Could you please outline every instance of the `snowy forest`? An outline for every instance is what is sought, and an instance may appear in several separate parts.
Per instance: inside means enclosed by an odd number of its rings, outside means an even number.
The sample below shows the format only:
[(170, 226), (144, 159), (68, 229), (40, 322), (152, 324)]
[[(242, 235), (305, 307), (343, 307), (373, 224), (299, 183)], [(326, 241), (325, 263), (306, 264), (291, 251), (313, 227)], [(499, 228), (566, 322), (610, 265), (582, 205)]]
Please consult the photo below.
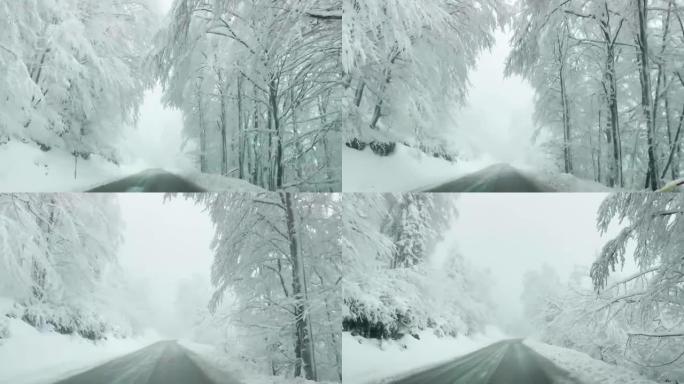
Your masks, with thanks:
[[(341, 206), (338, 195), (314, 194), (281, 194), (198, 194), (191, 197), (207, 209), (216, 227), (213, 245), (215, 254), (211, 277), (214, 291), (208, 306), (212, 312), (221, 314), (222, 303), (231, 298), (237, 302), (230, 320), (240, 331), (240, 341), (250, 347), (250, 358), (256, 360), (263, 370), (275, 376), (300, 377), (316, 381), (341, 382), (340, 295), (341, 276), (339, 249)], [(227, 352), (234, 346), (229, 338), (223, 346)]]
[[(684, 111), (684, 8), (680, 0), (519, 0), (515, 1), (479, 0), (465, 2), (444, 0), (424, 2), (348, 1), (344, 3), (342, 64), (346, 75), (344, 151), (350, 191), (413, 191), (471, 173), (476, 161), (511, 164), (535, 174), (553, 189), (595, 191), (612, 188), (632, 190), (658, 190), (681, 178)], [(389, 163), (424, 180), (423, 185), (404, 183), (408, 186), (399, 189), (391, 179), (376, 183), (370, 178), (356, 176), (363, 164), (380, 179)], [(570, 179), (581, 181), (582, 185), (560, 185)], [(367, 150), (381, 157), (360, 153)], [(435, 176), (425, 178), (426, 169)], [(486, 114), (500, 115), (495, 120)]]
[(681, 135), (684, 118), (684, 23), (684, 8), (679, 0), (598, 0), (578, 1), (556, 0), (543, 2), (522, 0), (518, 2), (513, 24), (513, 49), (507, 63), (507, 73), (522, 75), (537, 91), (535, 116), (540, 128), (539, 135), (548, 134), (553, 138), (547, 145), (565, 172), (613, 187), (656, 190), (666, 182), (681, 177), (682, 157)]
[(541, 382), (606, 383), (672, 383), (684, 381), (684, 317), (681, 288), (684, 281), (682, 258), (684, 199), (680, 194), (615, 193), (566, 196), (550, 195), (542, 200), (530, 196), (453, 194), (344, 194), (342, 257), (344, 271), (343, 292), (343, 364), (345, 381), (358, 384), (378, 382), (411, 383), (420, 382), (449, 383), (457, 382), (500, 383), (536, 378)]
[[(272, 1), (235, 1), (175, 0), (166, 18), (157, 7), (157, 0), (130, 0), (106, 2), (92, 0), (42, 1), (3, 2), (0, 6), (0, 69), (0, 149), (22, 167), (31, 168), (30, 154), (46, 153), (73, 157), (72, 164), (59, 164), (50, 156), (43, 168), (70, 167), (74, 179), (79, 176), (79, 166), (95, 159), (116, 166), (133, 160), (124, 157), (123, 149), (131, 147), (129, 129), (136, 126), (146, 93), (161, 86), (164, 106), (183, 112), (183, 156), (190, 156), (196, 172), (241, 179), (270, 190), (315, 191), (340, 191), (341, 69), (341, 5), (334, 0), (287, 1), (274, 7)], [(139, 126), (138, 131), (154, 128)]]
[(157, 37), (157, 43), (152, 58), (156, 78), (166, 87), (165, 102), (184, 111), (186, 136), (198, 145), (199, 166), (202, 172), (211, 172), (238, 177), (271, 190), (289, 189), (328, 192), (340, 190), (339, 166), (341, 162), (340, 142), (341, 72), (340, 64), (341, 38), (340, 34), (341, 6), (333, 0), (288, 1), (275, 7), (272, 1), (226, 1), (176, 0), (167, 24)]
[[(681, 297), (684, 280), (682, 255), (684, 242), (684, 198), (678, 194), (654, 194), (620, 193), (608, 197), (601, 205), (597, 220), (599, 229), (605, 232), (611, 224), (622, 222), (621, 230), (604, 245), (591, 267), (577, 267), (566, 284), (562, 283), (557, 273), (547, 268), (531, 271), (525, 275), (523, 299), (526, 315), (535, 329), (539, 331), (544, 342), (585, 352), (596, 359), (615, 365), (631, 368), (659, 382), (681, 382), (684, 378), (684, 306)], [(636, 272), (615, 277), (615, 272), (632, 261), (637, 265)]]
[(116, 262), (121, 241), (121, 224), (116, 197), (103, 195), (86, 196), (73, 194), (55, 195), (21, 194), (22, 195), (0, 194), (0, 294), (3, 304), (0, 320), (0, 339), (13, 336), (7, 332), (7, 318), (17, 318), (37, 328), (49, 328), (61, 334), (76, 334), (91, 340), (100, 340), (109, 335), (116, 337), (130, 337), (143, 330), (139, 326), (147, 314), (141, 309), (146, 306), (136, 291), (135, 284), (122, 276)]
[(466, 100), (469, 73), (475, 65), (478, 53), (494, 44), (494, 30), (504, 22), (507, 13), (501, 0), (448, 1), (351, 1), (344, 1), (344, 15), (342, 29), (342, 62), (345, 75), (346, 101), (345, 108), (346, 114), (344, 134), (347, 146), (363, 150), (369, 143), (375, 154), (386, 155), (392, 152), (394, 143), (399, 142), (426, 152), (448, 158), (456, 155), (451, 141), (449, 128), (456, 125), (455, 108)]
[(488, 278), (486, 273), (471, 266), (457, 251), (451, 242), (438, 246), (447, 237), (454, 236), (448, 232), (457, 213), (454, 203), (455, 195), (421, 194), (345, 194), (343, 198), (343, 262), (345, 274), (343, 290), (343, 331), (370, 339), (399, 339), (406, 335), (416, 335), (421, 331), (430, 329), (441, 336), (471, 335), (482, 331), (491, 320), (493, 312), (488, 296)]
[[(173, 195), (134, 196), (129, 200), (114, 194), (0, 194), (0, 360), (13, 363), (0, 367), (0, 381), (23, 383), (55, 382), (57, 377), (94, 364), (102, 364), (102, 356), (119, 357), (140, 348), (139, 354), (169, 345), (168, 339), (177, 339), (185, 352), (215, 382), (341, 382), (340, 214), (339, 196), (319, 194), (235, 194), (195, 194), (184, 199)], [(177, 212), (179, 233), (153, 229), (134, 240), (124, 227), (142, 219), (142, 226), (167, 228), (154, 219), (130, 218), (131, 210), (137, 211), (155, 199), (161, 210), (179, 210), (178, 203), (205, 219), (212, 233), (204, 237), (207, 244), (184, 244), (195, 240), (181, 221), (190, 217)], [(117, 367), (113, 374), (122, 375), (144, 372), (151, 367), (136, 357), (127, 368)], [(196, 269), (197, 264), (208, 266), (202, 275), (183, 274), (183, 269)], [(156, 279), (137, 274), (146, 264)], [(156, 361), (162, 353), (148, 352), (143, 361)], [(61, 355), (41, 353), (36, 348), (63, 350)], [(179, 274), (187, 276), (172, 284), (164, 281)], [(115, 381), (111, 375), (88, 380)], [(173, 266), (179, 256), (187, 266)], [(174, 247), (192, 254), (176, 254)], [(155, 242), (171, 243), (171, 249)], [(168, 371), (182, 364), (164, 367)], [(196, 253), (203, 248), (207, 256)], [(141, 205), (135, 209), (130, 200)], [(192, 221), (188, 228), (198, 228)]]
[(0, 6), (0, 27), (4, 31), (0, 39), (0, 67), (3, 73), (0, 77), (0, 145), (5, 145), (12, 140), (32, 144), (45, 151), (63, 151), (72, 155), (75, 161), (97, 155), (115, 163), (119, 161), (116, 145), (121, 138), (122, 126), (134, 120), (145, 89), (151, 79), (141, 64), (142, 59), (150, 48), (149, 38), (158, 22), (143, 0), (132, 0), (112, 2), (74, 1), (41, 1), (3, 2)]

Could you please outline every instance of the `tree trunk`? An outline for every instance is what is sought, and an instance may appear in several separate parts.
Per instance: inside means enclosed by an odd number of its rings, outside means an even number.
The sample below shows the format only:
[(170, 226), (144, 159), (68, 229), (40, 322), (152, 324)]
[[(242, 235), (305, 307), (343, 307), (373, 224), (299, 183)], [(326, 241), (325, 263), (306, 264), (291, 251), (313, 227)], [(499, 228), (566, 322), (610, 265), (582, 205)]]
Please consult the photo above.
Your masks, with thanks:
[[(45, 260), (50, 260), (52, 247), (51, 247), (54, 228), (57, 220), (56, 203), (55, 198), (51, 198), (48, 203), (48, 219), (46, 222), (41, 218), (37, 218), (40, 227), (45, 235), (46, 250), (44, 250), (45, 256)], [(40, 302), (44, 302), (46, 299), (47, 275), (47, 270), (37, 262), (34, 255), (32, 262), (32, 290), (33, 298)]]
[[(304, 377), (309, 380), (317, 380), (315, 373), (313, 344), (309, 326), (310, 319), (307, 305), (303, 258), (299, 251), (298, 240), (292, 194), (288, 193), (281, 193), (281, 199), (286, 211), (286, 221), (290, 255), (292, 263), (292, 271), (293, 275), (292, 288), (293, 297), (295, 301), (294, 307), (296, 336), (295, 351), (300, 351), (301, 355), (301, 370), (303, 370)], [(298, 368), (296, 364), (295, 369), (296, 376)]]
[(242, 93), (242, 74), (238, 74), (237, 83), (237, 97), (238, 119), (238, 177), (243, 180), (245, 176), (244, 171), (245, 147), (245, 140), (246, 140), (243, 123), (243, 116)]
[(571, 132), (570, 123), (571, 125), (569, 106), (567, 95), (567, 90), (565, 80), (565, 64), (561, 64), (559, 76), (560, 76), (561, 98), (563, 118), (563, 135), (564, 141), (563, 145), (564, 163), (564, 172), (571, 175), (573, 172), (571, 148)]
[(326, 155), (326, 173), (328, 186), (328, 192), (334, 192), (333, 182), (337, 179), (336, 169), (339, 167), (339, 164), (331, 158), (333, 151), (339, 151), (340, 149), (330, 144), (330, 139), (331, 131), (328, 130), (329, 124), (326, 116), (327, 112), (327, 106), (322, 98), (318, 101), (318, 108), (321, 121), (321, 125), (326, 132), (327, 132), (323, 141), (324, 152)]
[[(384, 102), (384, 98), (387, 88), (391, 82), (392, 77), (392, 73), (391, 68), (394, 63), (398, 59), (400, 52), (398, 48), (394, 47), (390, 56), (389, 61), (383, 72), (384, 76), (384, 81), (380, 86), (380, 90), (378, 93), (378, 100), (376, 103), (370, 125), (370, 129), (376, 129), (378, 121), (382, 115), (382, 109)], [(359, 100), (360, 103), (360, 97)]]
[(220, 126), (221, 134), (221, 175), (228, 176), (228, 147), (227, 138), (228, 124), (226, 112), (226, 98), (225, 89), (223, 89), (224, 85), (220, 84), (222, 90), (220, 94), (221, 100), (221, 109), (220, 118), (221, 122)]
[(295, 156), (294, 154), (295, 164), (294, 164), (298, 182), (301, 182), (303, 179), (303, 174), (302, 163), (304, 155), (304, 150), (299, 135), (299, 131), (297, 125), (297, 110), (298, 104), (295, 100), (295, 93), (293, 88), (290, 92), (290, 97), (292, 105), (292, 130), (295, 149)]
[(620, 187), (624, 187), (624, 180), (622, 162), (622, 151), (619, 124), (618, 97), (617, 94), (617, 84), (615, 70), (615, 59), (614, 46), (609, 40), (607, 43), (607, 52), (605, 79), (605, 86), (609, 117), (610, 143), (612, 147), (612, 164), (611, 169), (613, 173), (611, 177), (615, 185), (619, 185)]
[(201, 92), (201, 78), (197, 85), (196, 91), (197, 101), (198, 119), (200, 134), (200, 170), (203, 174), (207, 172), (207, 159), (206, 155), (207, 151), (207, 140), (206, 129), (204, 119), (204, 115), (202, 99)]
[(603, 154), (602, 145), (602, 114), (601, 107), (599, 107), (598, 116), (598, 141), (597, 139), (598, 144), (597, 165), (597, 182), (602, 183), (602, 158)]
[(360, 106), (362, 101), (365, 88), (365, 82), (363, 81), (362, 80), (355, 91), (354, 102), (354, 106), (358, 107)]
[(679, 176), (678, 172), (679, 170), (679, 153), (681, 146), (681, 140), (682, 130), (684, 123), (684, 108), (683, 106), (679, 119), (678, 127), (674, 137), (673, 142), (670, 149), (670, 153), (662, 175), (663, 179), (666, 174), (667, 174), (668, 168), (672, 167), (672, 168), (677, 170), (677, 172), (673, 172), (673, 180)]
[[(668, 148), (672, 149), (676, 147), (672, 130), (672, 124), (671, 109), (668, 92), (666, 91), (664, 98), (665, 117), (666, 123), (666, 127), (668, 142)], [(676, 180), (676, 171), (675, 167), (670, 167), (670, 176), (672, 180)], [(666, 177), (668, 169), (666, 165), (661, 176), (663, 179)]]
[(657, 144), (655, 134), (655, 128), (652, 113), (653, 109), (651, 95), (651, 80), (649, 70), (649, 52), (647, 30), (648, 13), (647, 4), (647, 0), (636, 0), (639, 31), (637, 35), (637, 51), (639, 64), (643, 115), (646, 120), (648, 155), (648, 186), (652, 190), (657, 190), (660, 186), (657, 159)]
[(253, 152), (253, 157), (252, 184), (264, 186), (264, 184), (260, 184), (260, 179), (259, 175), (260, 171), (260, 157), (258, 151), (261, 147), (261, 143), (259, 139), (259, 110), (257, 102), (257, 92), (256, 87), (253, 87), (253, 100), (254, 100), (253, 104), (254, 108), (253, 113), (253, 128), (254, 132), (253, 139), (253, 144), (251, 148)]
[(275, 79), (271, 79), (269, 86), (269, 101), (271, 112), (271, 117), (276, 140), (274, 166), (274, 175), (275, 181), (273, 190), (281, 190), (283, 186), (283, 175), (284, 171), (283, 160), (283, 135), (280, 122), (278, 99), (278, 94), (277, 83)]

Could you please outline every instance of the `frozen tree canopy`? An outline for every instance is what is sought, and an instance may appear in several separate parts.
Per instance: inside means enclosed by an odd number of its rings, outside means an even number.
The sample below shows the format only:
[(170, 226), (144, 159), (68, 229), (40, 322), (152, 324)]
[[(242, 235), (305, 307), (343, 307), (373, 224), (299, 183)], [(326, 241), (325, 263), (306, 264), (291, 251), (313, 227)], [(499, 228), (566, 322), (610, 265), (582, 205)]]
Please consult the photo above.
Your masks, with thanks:
[(117, 143), (121, 137), (122, 125), (133, 122), (142, 99), (147, 77), (142, 62), (149, 47), (147, 43), (156, 23), (155, 19), (144, 0), (128, 0), (111, 2), (75, 0), (58, 1), (48, 0), (15, 2), (4, 1), (0, 6), (0, 69), (0, 145), (12, 140), (35, 144), (45, 151), (60, 150), (85, 159), (94, 153), (114, 162), (118, 161)]
[[(110, 345), (146, 343), (132, 355), (119, 358), (113, 369), (102, 368), (106, 374), (126, 382), (130, 374), (168, 375), (183, 364), (171, 358), (171, 348), (182, 355), (192, 349), (209, 368), (196, 368), (216, 382), (260, 382), (341, 382), (341, 290), (342, 281), (340, 237), (341, 197), (334, 194), (261, 193), (191, 194), (189, 202), (148, 194), (123, 195), (103, 194), (0, 194), (0, 357), (21, 363), (19, 368), (0, 367), (0, 382), (25, 369), (32, 378), (45, 366), (65, 364), (64, 372), (79, 365), (68, 354), (86, 349), (98, 354)], [(63, 357), (39, 353), (34, 361), (21, 356), (45, 345), (66, 350)], [(116, 380), (91, 380), (87, 382), (112, 382)], [(89, 361), (81, 356), (82, 369)], [(173, 224), (159, 221), (175, 218)], [(57, 377), (45, 375), (46, 381)]]
[[(623, 224), (618, 234), (606, 243), (591, 268), (581, 267), (575, 270), (568, 284), (562, 284), (557, 274), (547, 269), (529, 272), (525, 277), (525, 289), (523, 297), (527, 314), (537, 329), (541, 329), (543, 339), (550, 343), (586, 352), (595, 358), (616, 365), (629, 367), (657, 380), (681, 380), (684, 375), (684, 308), (681, 298), (684, 279), (682, 255), (684, 242), (684, 200), (681, 195), (625, 193), (619, 193), (610, 196), (604, 201), (598, 214), (598, 227), (605, 232), (616, 220)], [(623, 267), (629, 257), (638, 267), (636, 272), (615, 278), (611, 275)]]
[[(478, 52), (493, 45), (493, 32), (505, 15), (504, 3), (498, 0), (452, 1), (441, 0), (419, 1), (394, 1), (378, 0), (366, 1), (344, 0), (344, 16), (342, 30), (343, 45), (342, 60), (345, 72), (346, 112), (345, 139), (358, 149), (358, 142), (404, 142), (412, 146), (446, 155), (452, 149), (447, 147), (447, 127), (455, 122), (452, 111), (466, 98), (469, 71), (474, 67)], [(386, 152), (379, 148), (378, 153)]]
[(103, 315), (112, 303), (104, 299), (104, 293), (119, 281), (115, 273), (118, 248), (121, 242), (119, 211), (115, 199), (110, 196), (56, 195), (37, 195), (33, 194), (13, 195), (2, 194), (0, 200), (0, 296), (13, 298), (17, 305), (12, 314), (39, 328), (51, 328), (56, 332), (68, 334), (77, 333), (89, 339), (100, 339), (105, 332), (118, 328), (125, 336), (127, 324), (117, 323)]
[(522, 0), (517, 3), (512, 52), (507, 62), (507, 73), (525, 76), (536, 90), (536, 117), (542, 133), (549, 135), (548, 149), (565, 172), (612, 186), (634, 189), (649, 188), (655, 190), (668, 181), (679, 178), (682, 165), (682, 125), (684, 121), (684, 9), (678, 0), (622, 0), (550, 1)]
[(288, 189), (311, 191), (340, 191), (341, 180), (340, 171), (341, 83), (340, 50), (341, 4), (333, 0), (283, 1), (275, 8), (272, 1), (232, 1), (176, 0), (166, 27), (158, 36), (153, 59), (158, 78), (165, 87), (165, 99), (167, 103), (182, 110), (185, 117), (185, 138), (195, 147), (201, 171), (238, 177), (271, 190)]
[[(67, 169), (72, 155), (74, 180), (78, 178), (79, 160), (87, 171), (104, 173), (97, 179), (102, 185), (110, 172), (146, 166), (184, 173), (204, 186), (195, 189), (224, 189), (243, 184), (230, 179), (238, 179), (271, 190), (332, 192), (341, 190), (341, 143), (343, 76), (341, 61), (341, 39), (342, 5), (340, 0), (283, 1), (276, 7), (272, 1), (235, 1), (183, 0), (169, 1), (170, 11), (163, 19), (158, 13), (157, 0), (90, 1), (86, 0), (35, 0), (0, 4), (0, 69), (0, 159), (17, 160), (40, 181)], [(138, 153), (150, 146), (162, 146), (166, 140), (148, 143), (156, 134), (178, 133), (178, 148), (154, 148), (154, 152), (178, 153), (168, 158)], [(24, 191), (22, 174), (2, 175), (13, 191)], [(145, 113), (143, 126), (137, 126), (141, 111)], [(167, 188), (166, 192), (189, 191), (185, 188)], [(158, 88), (163, 94), (161, 104), (156, 98)]]
[[(341, 207), (338, 196), (326, 194), (202, 194), (193, 197), (208, 209), (216, 226), (213, 248), (215, 255), (212, 271), (212, 280), (215, 290), (210, 305), (216, 311), (226, 295), (233, 294), (237, 302), (231, 316), (233, 325), (242, 331), (242, 340), (249, 341), (250, 358), (257, 359), (262, 369), (278, 376), (303, 377), (312, 380), (341, 381), (340, 299), (339, 292), (342, 277), (339, 265), (339, 247)], [(232, 348), (226, 339), (226, 348)]]
[(347, 194), (343, 198), (344, 213), (343, 220), (342, 256), (345, 274), (343, 294), (344, 306), (343, 330), (366, 338), (397, 339), (406, 334), (415, 334), (422, 330), (431, 329), (439, 336), (471, 335), (483, 329), (491, 312), (487, 297), (487, 279), (484, 273), (469, 265), (455, 249), (449, 246), (440, 248), (434, 244), (455, 235), (447, 232), (455, 213), (453, 197), (428, 194), (379, 195)]

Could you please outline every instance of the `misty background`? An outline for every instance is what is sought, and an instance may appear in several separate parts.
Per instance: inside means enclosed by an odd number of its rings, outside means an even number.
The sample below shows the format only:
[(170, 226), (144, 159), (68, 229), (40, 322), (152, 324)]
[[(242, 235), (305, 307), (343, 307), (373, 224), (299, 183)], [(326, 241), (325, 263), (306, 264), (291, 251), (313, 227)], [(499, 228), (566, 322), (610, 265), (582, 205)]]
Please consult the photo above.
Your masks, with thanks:
[[(576, 267), (590, 268), (605, 243), (619, 232), (621, 226), (613, 225), (603, 236), (596, 227), (598, 209), (607, 195), (599, 193), (573, 194), (460, 194), (456, 201), (458, 216), (447, 236), (452, 236), (458, 250), (474, 265), (487, 271), (491, 278), (491, 297), (499, 324), (515, 336), (523, 336), (533, 331), (523, 313), (523, 279), (526, 272), (547, 266), (556, 271), (563, 282), (567, 282)], [(628, 257), (624, 269), (616, 272), (616, 276), (627, 275), (637, 271), (636, 264)]]
[(165, 201), (162, 194), (118, 194), (123, 224), (123, 243), (119, 252), (119, 261), (122, 271), (136, 284), (142, 288), (152, 306), (150, 313), (151, 317), (149, 325), (167, 337), (178, 338), (188, 336), (187, 332), (192, 332), (195, 313), (186, 313), (186, 306), (191, 303), (182, 302), (184, 291), (204, 293), (204, 300), (196, 303), (196, 307), (207, 307), (211, 292), (210, 281), (210, 272), (213, 256), (210, 246), (214, 231), (209, 215), (192, 201), (176, 198)]

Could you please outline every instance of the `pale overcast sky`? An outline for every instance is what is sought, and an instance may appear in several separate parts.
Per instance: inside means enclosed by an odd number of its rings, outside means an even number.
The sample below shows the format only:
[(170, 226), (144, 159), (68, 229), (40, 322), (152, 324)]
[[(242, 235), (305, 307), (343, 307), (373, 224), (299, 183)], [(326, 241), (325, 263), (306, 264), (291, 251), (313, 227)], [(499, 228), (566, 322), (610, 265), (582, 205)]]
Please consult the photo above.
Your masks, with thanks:
[[(502, 316), (516, 317), (522, 314), (521, 296), (522, 292), (522, 278), (526, 271), (540, 268), (544, 263), (555, 269), (565, 282), (576, 265), (590, 266), (605, 242), (618, 231), (617, 227), (611, 229), (605, 238), (601, 236), (596, 227), (597, 210), (606, 195), (583, 193), (565, 194), (561, 193), (547, 194), (484, 194), (471, 193), (459, 195), (457, 202), (459, 216), (452, 231), (459, 250), (465, 258), (480, 268), (489, 270), (495, 282), (491, 294)], [(629, 264), (626, 269), (635, 268)]]
[(155, 1), (158, 8), (161, 12), (166, 13), (169, 11), (172, 5), (174, 0), (153, 0)]
[(208, 214), (192, 202), (179, 197), (163, 203), (163, 194), (134, 194), (118, 194), (124, 224), (124, 243), (121, 248), (119, 260), (124, 272), (138, 281), (145, 281), (148, 288), (148, 295), (152, 301), (169, 311), (173, 311), (180, 283), (198, 277), (209, 283), (210, 271), (213, 256), (210, 245), (214, 232), (213, 225)]
[[(193, 168), (192, 161), (181, 149), (182, 141), (183, 117), (180, 111), (164, 107), (161, 102), (162, 94), (161, 86), (154, 89), (147, 91), (144, 102), (140, 109), (140, 114), (137, 127), (127, 129), (123, 149), (125, 160), (124, 166), (131, 174), (148, 169), (159, 168), (174, 172), (182, 172)], [(170, 9), (174, 0), (151, 0), (153, 5), (160, 13), (166, 14)]]
[(511, 31), (496, 31), (496, 45), (489, 51), (484, 51), (478, 60), (476, 69), (470, 74), (470, 86), (465, 108), (458, 113), (459, 132), (464, 132), (460, 140), (466, 140), (476, 153), (495, 159), (496, 161), (521, 165), (537, 164), (540, 160), (529, 157), (539, 152), (530, 148), (532, 135), (534, 131), (533, 119), (534, 107), (534, 90), (526, 81), (517, 76), (504, 78), (505, 61), (511, 50), (510, 43)]

